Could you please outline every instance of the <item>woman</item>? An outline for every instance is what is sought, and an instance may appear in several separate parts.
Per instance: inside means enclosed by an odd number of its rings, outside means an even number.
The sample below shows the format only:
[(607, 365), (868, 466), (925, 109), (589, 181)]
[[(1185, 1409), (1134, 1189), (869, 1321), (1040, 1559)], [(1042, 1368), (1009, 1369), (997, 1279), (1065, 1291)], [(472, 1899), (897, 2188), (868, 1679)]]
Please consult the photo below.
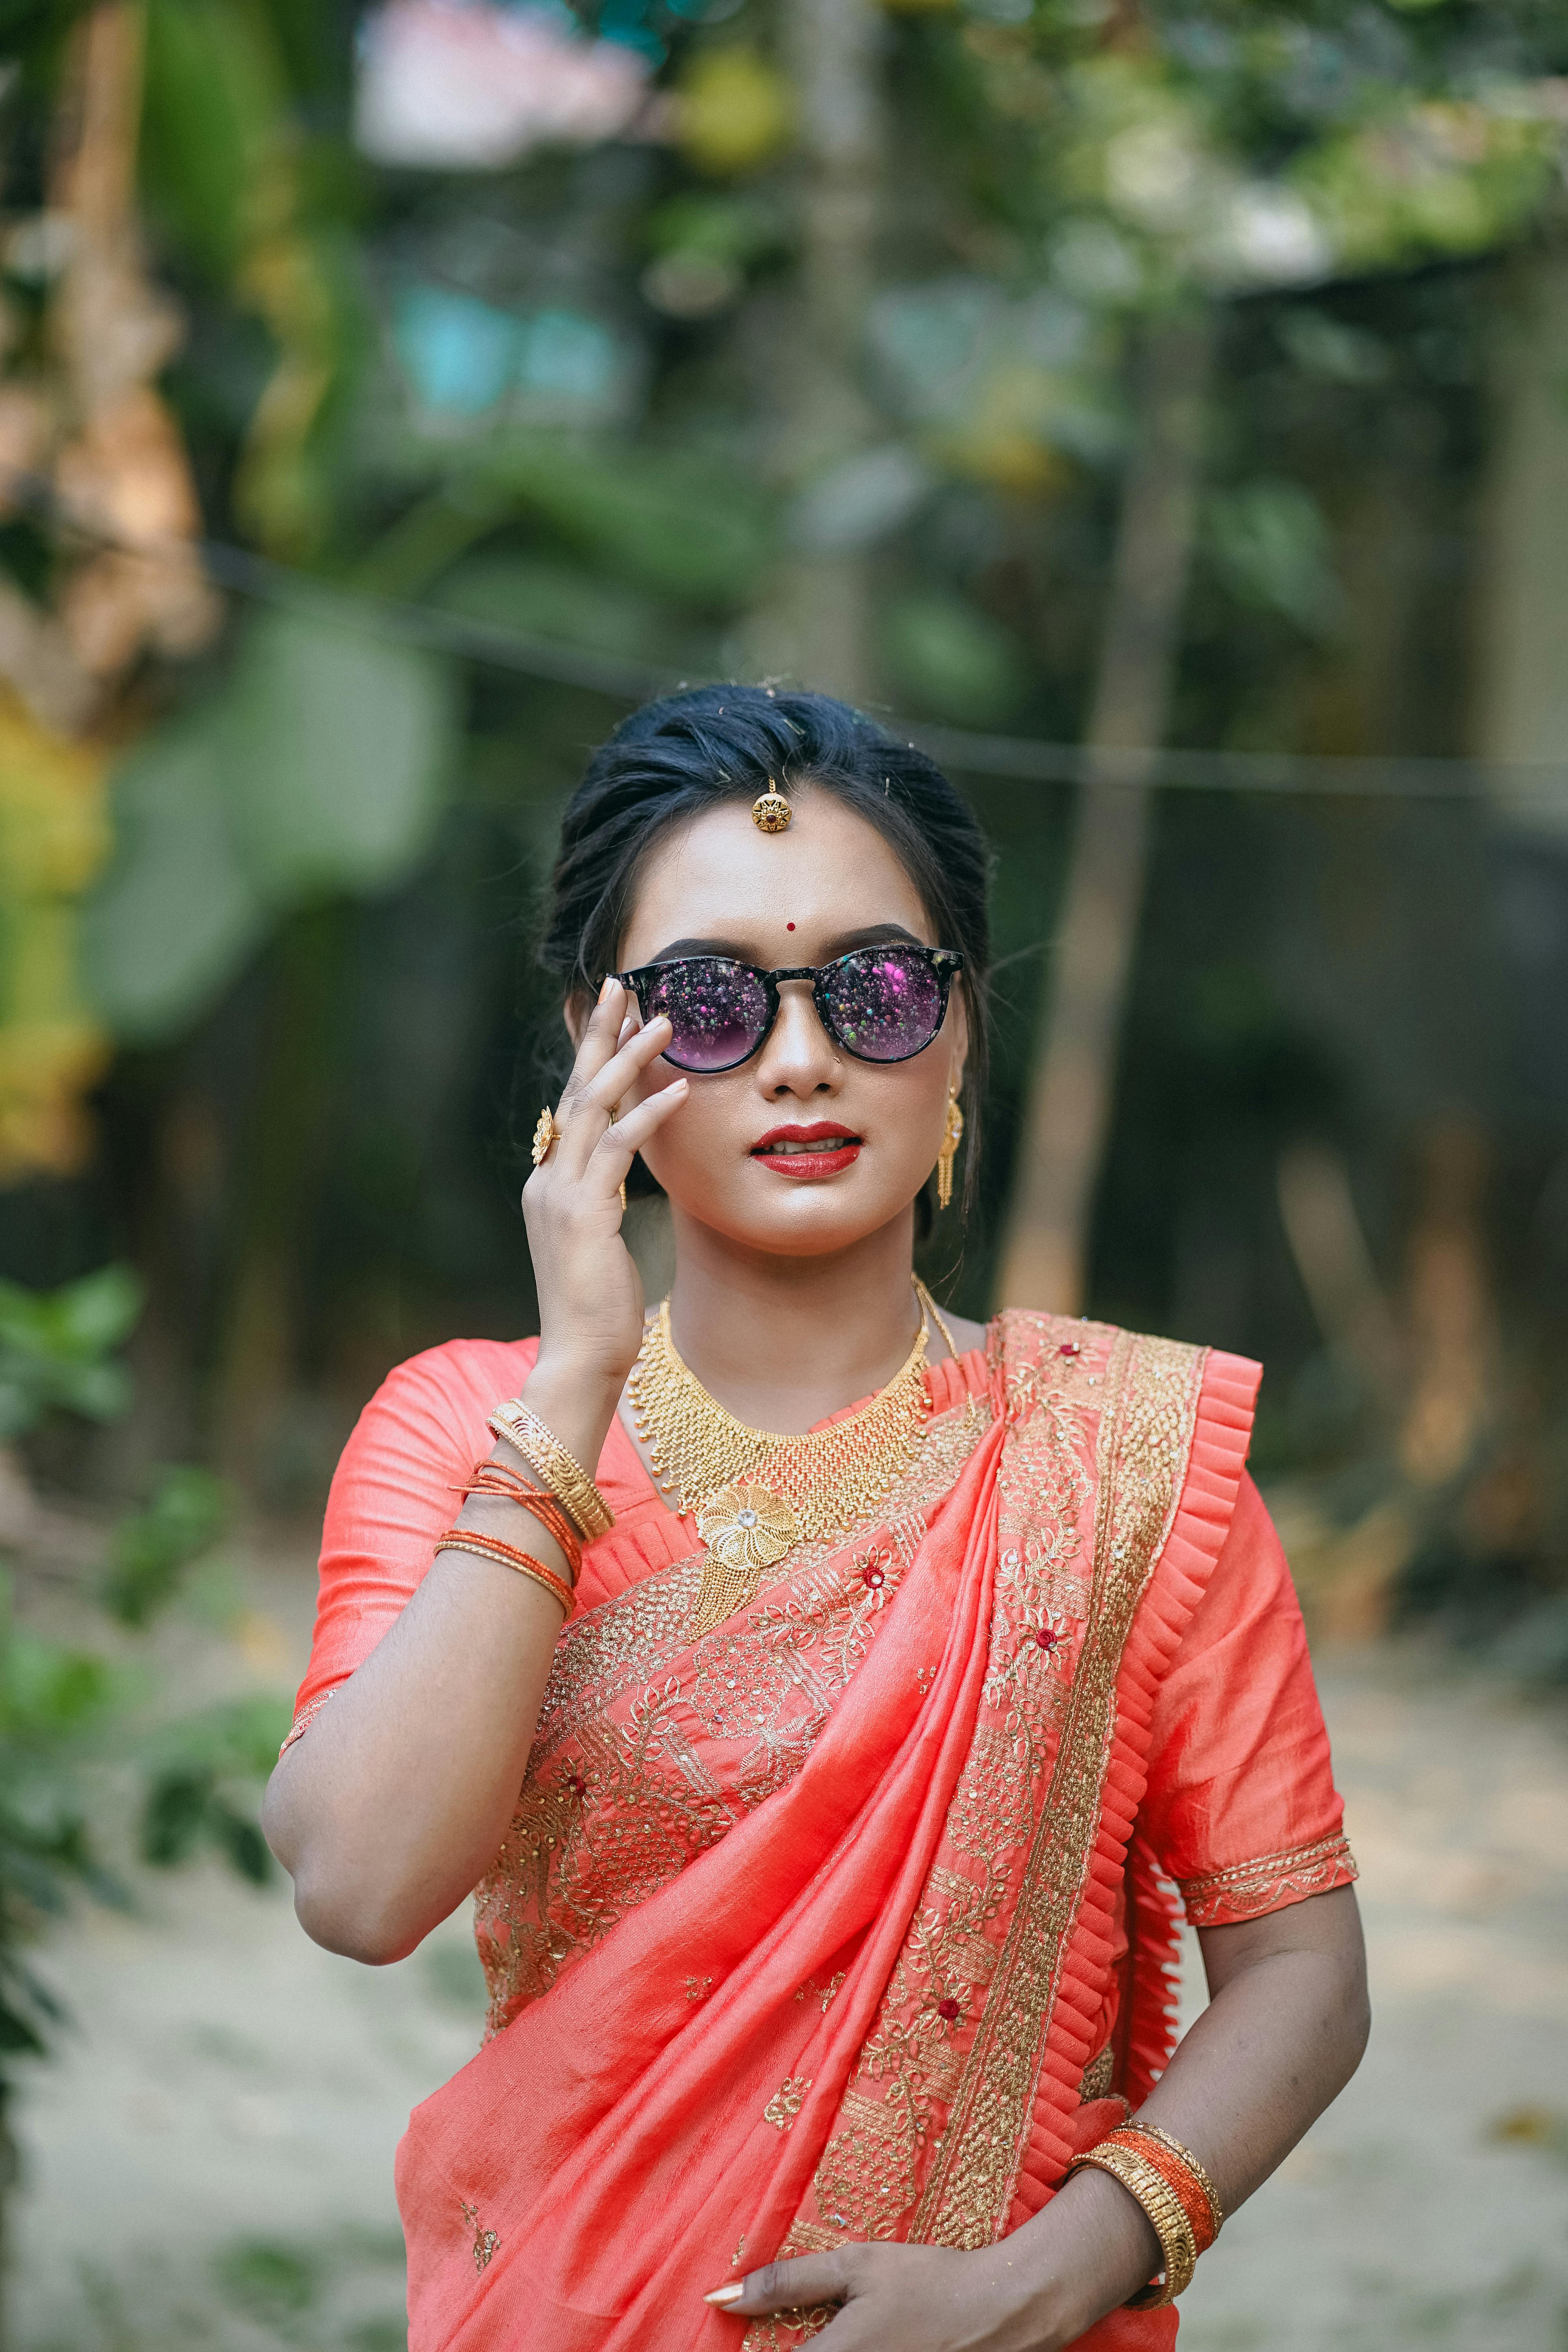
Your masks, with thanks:
[[(1026, 2352), (1169, 2346), (1192, 2261), (1349, 2079), (1367, 2029), (1353, 1877), (1289, 1577), (1244, 1464), (1258, 1368), (1236, 1358), (1037, 1313), (944, 1319), (911, 1276), (918, 1206), (934, 1170), (942, 1199), (984, 1075), (985, 850), (971, 815), (929, 759), (825, 697), (731, 687), (679, 694), (636, 714), (595, 756), (566, 814), (545, 959), (561, 976), (575, 1061), (522, 1197), (541, 1300), (538, 1341), (448, 1343), (393, 1372), (350, 1440), (330, 1499), (315, 1651), (268, 1802), (268, 1831), (315, 1939), (373, 1964), (404, 1957), (474, 1888), (491, 2029), (480, 2054), (415, 2114), (399, 2158), (414, 2352), (718, 2352), (821, 2338), (832, 2352)], [(620, 1232), (624, 1180), (638, 1154), (668, 1196), (678, 1254), (668, 1308), (649, 1317)], [(1173, 1878), (1202, 1937), (1212, 2004), (1172, 2056)]]

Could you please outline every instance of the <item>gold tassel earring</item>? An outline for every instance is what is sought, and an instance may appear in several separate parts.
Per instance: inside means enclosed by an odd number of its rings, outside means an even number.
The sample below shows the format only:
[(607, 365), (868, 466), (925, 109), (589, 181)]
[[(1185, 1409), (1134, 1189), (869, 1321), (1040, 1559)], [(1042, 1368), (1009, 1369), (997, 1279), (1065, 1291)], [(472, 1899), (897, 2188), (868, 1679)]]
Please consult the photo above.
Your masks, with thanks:
[(950, 1086), (945, 1129), (936, 1164), (937, 1187), (939, 1209), (945, 1210), (950, 1206), (952, 1199), (954, 1161), (964, 1129), (964, 1117), (959, 1103), (957, 1086)]

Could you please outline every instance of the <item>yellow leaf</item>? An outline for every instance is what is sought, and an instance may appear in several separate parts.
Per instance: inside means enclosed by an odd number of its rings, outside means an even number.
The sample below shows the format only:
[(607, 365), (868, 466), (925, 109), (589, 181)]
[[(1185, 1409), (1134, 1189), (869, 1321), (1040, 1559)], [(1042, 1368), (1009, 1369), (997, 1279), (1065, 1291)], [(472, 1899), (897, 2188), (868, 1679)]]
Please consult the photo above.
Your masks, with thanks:
[(795, 120), (795, 95), (785, 78), (755, 50), (739, 45), (700, 52), (694, 59), (677, 95), (676, 138), (682, 150), (698, 169), (721, 176), (755, 170), (784, 149), (792, 135)]
[(75, 742), (44, 729), (14, 696), (0, 689), (0, 894), (9, 900), (49, 896), (76, 897), (85, 890), (105, 863), (111, 844), (105, 796), (106, 757), (99, 746)]
[(63, 1020), (16, 1024), (0, 1028), (0, 1183), (41, 1172), (62, 1175), (76, 1174), (90, 1157), (94, 1136), (79, 1098), (103, 1075), (110, 1049), (101, 1032), (89, 1023)]

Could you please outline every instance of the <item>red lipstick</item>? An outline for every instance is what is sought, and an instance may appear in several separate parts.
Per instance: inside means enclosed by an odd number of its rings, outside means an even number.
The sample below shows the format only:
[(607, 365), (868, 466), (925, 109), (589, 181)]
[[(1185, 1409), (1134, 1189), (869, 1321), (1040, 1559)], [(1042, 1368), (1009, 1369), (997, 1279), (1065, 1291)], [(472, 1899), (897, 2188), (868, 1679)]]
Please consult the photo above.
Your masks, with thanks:
[[(767, 1131), (752, 1149), (751, 1156), (779, 1174), (799, 1180), (820, 1179), (836, 1175), (854, 1163), (861, 1148), (861, 1139), (841, 1124), (819, 1122), (810, 1125), (781, 1125)], [(814, 1150), (813, 1144), (822, 1144), (830, 1148)]]

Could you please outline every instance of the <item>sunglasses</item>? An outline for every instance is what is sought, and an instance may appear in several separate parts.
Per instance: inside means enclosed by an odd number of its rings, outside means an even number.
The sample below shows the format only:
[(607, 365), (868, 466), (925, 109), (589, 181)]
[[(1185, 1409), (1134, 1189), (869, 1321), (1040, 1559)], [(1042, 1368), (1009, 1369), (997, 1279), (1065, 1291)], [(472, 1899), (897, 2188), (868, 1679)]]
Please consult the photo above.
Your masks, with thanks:
[(889, 1065), (913, 1058), (931, 1044), (943, 1025), (952, 982), (963, 971), (966, 958), (959, 951), (917, 946), (890, 945), (856, 950), (821, 967), (780, 968), (770, 971), (719, 954), (674, 959), (614, 975), (637, 998), (644, 1024), (662, 1015), (673, 1030), (662, 1058), (684, 1070), (710, 1075), (740, 1066), (759, 1051), (779, 1015), (781, 982), (809, 980), (818, 1018), (830, 1037), (854, 1059)]

